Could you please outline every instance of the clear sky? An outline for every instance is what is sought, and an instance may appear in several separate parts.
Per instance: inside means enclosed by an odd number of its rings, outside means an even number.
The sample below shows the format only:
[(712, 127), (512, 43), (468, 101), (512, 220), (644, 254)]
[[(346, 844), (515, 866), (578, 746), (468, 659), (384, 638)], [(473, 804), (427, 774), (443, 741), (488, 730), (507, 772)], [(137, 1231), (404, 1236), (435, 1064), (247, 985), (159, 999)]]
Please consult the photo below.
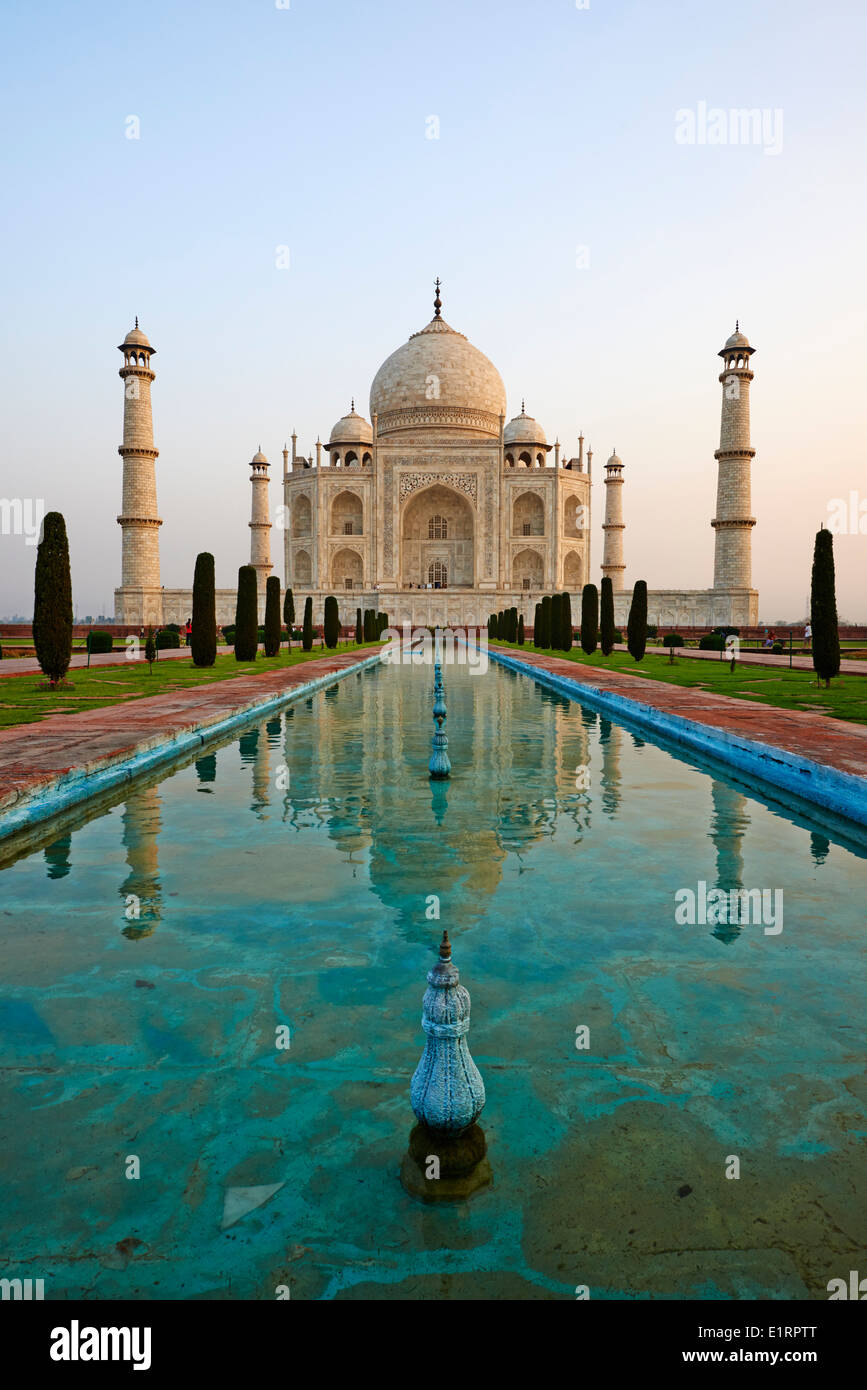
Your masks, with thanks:
[[(295, 425), (304, 453), (355, 400), (366, 414), (370, 381), (383, 358), (431, 318), (433, 277), (443, 278), (443, 316), (492, 358), (506, 381), (511, 415), (521, 403), (573, 454), (580, 427), (595, 450), (593, 578), (601, 561), (602, 464), (614, 445), (624, 461), (627, 583), (644, 577), (652, 587), (710, 587), (720, 399), (718, 350), (738, 319), (756, 349), (752, 395), (754, 580), (764, 621), (803, 616), (815, 532), (838, 496), (867, 504), (865, 467), (865, 11), (852, 0), (730, 0), (729, 4), (559, 0), (290, 0), (224, 0), (42, 6), (6, 0), (2, 38), (2, 480), (3, 497), (40, 498), (67, 516), (77, 611), (110, 612), (120, 570), (122, 388), (116, 347), (137, 315), (155, 347), (154, 409), (163, 583), (190, 586), (195, 553), (214, 550), (219, 585), (232, 586), (249, 553), (249, 460), (260, 443), (272, 463), (272, 507), (279, 504), (280, 449)], [(701, 106), (782, 112), (763, 143), (679, 143), (677, 112)], [(0, 537), (0, 613), (31, 612), (34, 547), (9, 534)], [(867, 533), (836, 539), (840, 616), (867, 621)], [(289, 269), (277, 268), (277, 247), (289, 246)], [(127, 139), (131, 115), (140, 121), (140, 139)]]

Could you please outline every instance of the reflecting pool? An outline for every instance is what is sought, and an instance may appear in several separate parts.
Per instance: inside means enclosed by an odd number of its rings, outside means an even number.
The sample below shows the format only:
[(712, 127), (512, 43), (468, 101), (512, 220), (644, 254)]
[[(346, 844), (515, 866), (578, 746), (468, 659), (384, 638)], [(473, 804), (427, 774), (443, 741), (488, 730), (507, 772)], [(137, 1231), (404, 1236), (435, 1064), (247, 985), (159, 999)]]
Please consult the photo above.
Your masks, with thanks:
[[(571, 1298), (585, 1285), (593, 1298), (827, 1298), (826, 1283), (865, 1262), (864, 845), (496, 665), (482, 676), (452, 665), (445, 673), (451, 781), (430, 783), (431, 668), (380, 668), (353, 675), (161, 777), (136, 782), (120, 799), (69, 815), (0, 871), (3, 1274), (45, 1279), (45, 1298)], [(433, 1206), (412, 1199), (398, 1181), (410, 1130), (409, 1081), (423, 1048), (420, 1014), (426, 974), (444, 926), (472, 1001), (471, 1050), (486, 1082), (485, 1132), (494, 1182), (463, 1204)], [(676, 903), (717, 889), (762, 889), (781, 910), (766, 922), (676, 921)]]

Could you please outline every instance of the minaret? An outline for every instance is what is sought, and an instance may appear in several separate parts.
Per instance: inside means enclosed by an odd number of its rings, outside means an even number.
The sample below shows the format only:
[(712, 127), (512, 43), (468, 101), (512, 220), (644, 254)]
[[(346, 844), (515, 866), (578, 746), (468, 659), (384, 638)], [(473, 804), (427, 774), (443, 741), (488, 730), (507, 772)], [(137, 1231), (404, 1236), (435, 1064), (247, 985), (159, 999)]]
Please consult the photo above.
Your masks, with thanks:
[(250, 524), (251, 532), (251, 553), (250, 564), (255, 567), (257, 574), (257, 589), (260, 597), (265, 594), (266, 580), (273, 571), (270, 552), (269, 471), (268, 460), (259, 449), (251, 461), (252, 512)]
[(736, 323), (736, 329), (718, 355), (724, 360), (724, 369), (718, 378), (722, 384), (722, 404), (720, 446), (715, 455), (719, 465), (716, 517), (710, 522), (716, 533), (715, 543), (714, 588), (724, 590), (751, 589), (751, 530), (756, 520), (751, 515), (751, 462), (755, 452), (750, 443), (749, 390), (754, 374), (750, 368), (750, 358), (754, 351)]
[(613, 450), (605, 465), (605, 483), (606, 491), (603, 559), (601, 568), (603, 577), (611, 578), (613, 591), (622, 591), (624, 587), (623, 531), (624, 531), (622, 495), (623, 481), (623, 463)]
[(123, 460), (122, 513), (116, 518), (122, 529), (122, 566), (121, 589), (116, 596), (117, 617), (128, 623), (159, 624), (163, 621), (159, 555), (159, 527), (162, 523), (157, 514), (155, 466), (158, 451), (154, 446), (150, 386), (155, 377), (149, 363), (155, 350), (139, 327), (137, 317), (133, 328), (119, 346), (125, 363), (118, 373), (124, 382), (124, 411), (123, 444), (117, 449)]

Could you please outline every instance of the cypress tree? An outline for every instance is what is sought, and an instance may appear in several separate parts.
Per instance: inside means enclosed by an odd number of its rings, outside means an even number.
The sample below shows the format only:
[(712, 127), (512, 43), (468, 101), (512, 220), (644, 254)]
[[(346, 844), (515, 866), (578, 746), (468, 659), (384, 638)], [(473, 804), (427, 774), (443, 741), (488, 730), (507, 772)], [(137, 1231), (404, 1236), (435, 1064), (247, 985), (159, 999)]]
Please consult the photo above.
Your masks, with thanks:
[(833, 550), (833, 534), (823, 528), (816, 534), (812, 570), (810, 619), (812, 630), (812, 646), (813, 664), (818, 680), (824, 680), (828, 689), (831, 678), (837, 676), (840, 670), (840, 650), (835, 589), (835, 570)]
[(510, 641), (516, 644), (517, 640), (519, 615), (516, 607), (512, 607), (510, 611), (511, 620), (510, 623)]
[(33, 637), (36, 654), (40, 667), (52, 686), (63, 680), (68, 670), (72, 651), (73, 608), (68, 543), (64, 518), (60, 512), (48, 512), (43, 519), (42, 534), (38, 547), (35, 568)]
[(551, 610), (551, 597), (547, 595), (543, 597), (541, 605), (541, 631), (540, 646), (544, 649), (551, 649), (552, 633)]
[(541, 603), (536, 603), (534, 610), (533, 641), (533, 645), (538, 648), (541, 644), (540, 637), (541, 639), (542, 609)]
[(312, 610), (312, 597), (308, 596), (305, 601), (302, 631), (302, 647), (304, 651), (308, 651), (312, 650), (314, 631), (313, 633)]
[(615, 621), (613, 591), (613, 580), (607, 576), (602, 579), (601, 592), (600, 645), (603, 655), (607, 657), (611, 652), (615, 644)]
[(572, 616), (571, 611), (571, 599), (568, 592), (564, 592), (562, 596), (562, 634), (561, 647), (563, 651), (571, 651), (573, 644)]
[(583, 587), (582, 594), (581, 627), (581, 642), (582, 650), (587, 654), (592, 654), (596, 649), (597, 645), (599, 612), (598, 611), (598, 592), (596, 586), (592, 584), (588, 584)]
[(330, 595), (325, 598), (324, 613), (324, 643), (330, 649), (335, 648), (339, 640), (339, 611), (336, 597)]
[(290, 586), (285, 593), (283, 604), (283, 623), (287, 630), (287, 641), (291, 651), (292, 632), (295, 622), (295, 612), (293, 592)]
[(152, 666), (153, 662), (156, 658), (157, 652), (155, 639), (153, 629), (149, 628), (145, 646), (145, 658), (148, 662), (149, 666), (149, 674), (152, 674)]
[(266, 657), (273, 657), (279, 654), (281, 641), (280, 604), (280, 582), (277, 576), (271, 575), (266, 580), (266, 591), (264, 637), (264, 653)]
[(363, 644), (364, 639), (363, 635), (362, 616), (361, 608), (359, 606), (356, 610), (356, 617), (355, 640), (357, 645)]
[(636, 661), (640, 661), (645, 654), (647, 635), (647, 582), (638, 580), (635, 585), (628, 619), (627, 640), (628, 650)]
[(525, 642), (525, 634), (523, 613), (518, 618), (517, 635), (516, 641), (519, 645), (523, 646)]
[(250, 661), (256, 658), (258, 647), (258, 608), (257, 577), (255, 568), (249, 564), (239, 568), (235, 626), (234, 652), (237, 661)]
[(204, 551), (196, 557), (193, 585), (191, 646), (193, 663), (196, 667), (210, 667), (214, 665), (217, 648), (215, 586), (215, 564), (213, 555)]
[(562, 596), (559, 592), (551, 595), (551, 639), (550, 644), (553, 649), (560, 649), (562, 645)]

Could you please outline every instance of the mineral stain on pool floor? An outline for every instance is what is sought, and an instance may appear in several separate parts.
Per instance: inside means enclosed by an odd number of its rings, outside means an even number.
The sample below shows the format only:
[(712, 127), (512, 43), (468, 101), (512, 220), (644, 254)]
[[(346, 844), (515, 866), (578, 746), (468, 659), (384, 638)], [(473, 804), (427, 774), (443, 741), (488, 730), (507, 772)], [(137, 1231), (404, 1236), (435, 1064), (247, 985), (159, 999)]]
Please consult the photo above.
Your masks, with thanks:
[[(571, 1299), (585, 1285), (593, 1298), (827, 1298), (827, 1282), (865, 1264), (864, 848), (499, 667), (479, 676), (446, 667), (451, 781), (429, 783), (431, 669), (375, 669), (349, 678), (110, 804), (70, 816), (2, 870), (0, 1022), (2, 1053), (2, 1276), (45, 1278), (45, 1298), (300, 1298)], [(425, 976), (444, 926), (473, 1005), (470, 1046), (488, 1088), (483, 1117), (494, 1183), (457, 1207), (422, 1205), (402, 1190), (398, 1174), (412, 1124), (408, 1083), (423, 1048), (420, 1015)], [(768, 935), (761, 925), (677, 925), (674, 895), (700, 885), (784, 890), (783, 931)]]

